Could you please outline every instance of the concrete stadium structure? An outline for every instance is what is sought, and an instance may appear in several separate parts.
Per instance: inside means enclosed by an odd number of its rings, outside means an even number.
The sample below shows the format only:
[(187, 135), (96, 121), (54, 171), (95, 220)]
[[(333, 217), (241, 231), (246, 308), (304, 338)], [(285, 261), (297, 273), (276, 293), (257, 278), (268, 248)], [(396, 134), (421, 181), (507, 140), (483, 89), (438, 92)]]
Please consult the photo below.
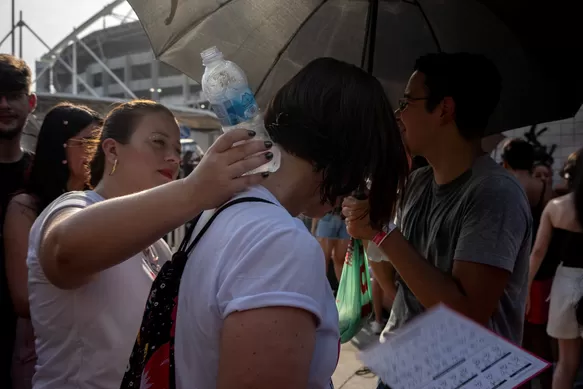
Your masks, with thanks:
[[(149, 41), (139, 22), (131, 10), (124, 15), (119, 14), (121, 8), (127, 8), (124, 0), (114, 0), (75, 29), (52, 48), (23, 20), (14, 23), (11, 31), (3, 41), (12, 35), (15, 53), (14, 37), (20, 29), (20, 50), (22, 54), (22, 31), (26, 29), (47, 48), (47, 52), (35, 63), (36, 77), (34, 84), (39, 100), (38, 106), (25, 131), (24, 146), (33, 150), (37, 132), (47, 111), (56, 104), (63, 101), (87, 105), (105, 115), (115, 104), (137, 98), (154, 100), (163, 103), (174, 112), (183, 129), (190, 128), (190, 133), (182, 131), (186, 149), (194, 142), (205, 150), (218, 135), (220, 127), (215, 115), (208, 109), (208, 103), (202, 98), (200, 85), (177, 70), (156, 60), (150, 48)], [(95, 29), (102, 22), (103, 28)]]

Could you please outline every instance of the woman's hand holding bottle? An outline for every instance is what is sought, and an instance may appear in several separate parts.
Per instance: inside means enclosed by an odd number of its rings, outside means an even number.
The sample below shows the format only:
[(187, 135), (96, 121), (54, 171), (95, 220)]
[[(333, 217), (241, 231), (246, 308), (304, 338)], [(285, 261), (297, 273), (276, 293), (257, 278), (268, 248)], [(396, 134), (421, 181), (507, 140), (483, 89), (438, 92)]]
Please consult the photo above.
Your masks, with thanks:
[[(273, 154), (268, 150), (272, 147), (272, 142), (260, 140), (250, 140), (255, 136), (255, 132), (242, 129), (237, 129), (221, 135), (209, 149), (198, 165), (188, 177), (184, 178), (184, 184), (190, 199), (195, 198), (198, 207), (204, 209), (212, 209), (221, 205), (235, 195), (251, 186), (259, 184), (267, 177), (269, 173), (262, 173), (243, 176), (243, 174), (260, 166), (273, 158)], [(240, 144), (243, 140), (248, 142)]]

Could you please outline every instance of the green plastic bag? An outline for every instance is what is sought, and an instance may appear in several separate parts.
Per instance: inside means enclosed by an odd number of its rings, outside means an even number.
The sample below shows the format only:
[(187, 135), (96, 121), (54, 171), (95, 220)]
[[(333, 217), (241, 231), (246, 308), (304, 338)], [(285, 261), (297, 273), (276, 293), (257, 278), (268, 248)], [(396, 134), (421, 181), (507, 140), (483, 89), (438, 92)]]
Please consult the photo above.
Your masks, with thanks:
[(351, 239), (347, 253), (338, 289), (336, 302), (339, 315), (339, 326), (342, 343), (346, 343), (359, 332), (372, 313), (372, 299), (368, 263), (362, 240)]

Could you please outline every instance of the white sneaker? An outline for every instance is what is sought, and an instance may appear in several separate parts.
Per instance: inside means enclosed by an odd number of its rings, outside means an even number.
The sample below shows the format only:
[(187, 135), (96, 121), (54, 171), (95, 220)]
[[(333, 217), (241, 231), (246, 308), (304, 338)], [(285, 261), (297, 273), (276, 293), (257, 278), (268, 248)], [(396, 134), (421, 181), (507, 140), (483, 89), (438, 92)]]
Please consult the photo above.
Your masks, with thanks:
[(382, 332), (384, 328), (384, 323), (380, 323), (376, 321), (373, 321), (371, 324), (371, 328), (373, 332), (377, 335), (380, 335)]

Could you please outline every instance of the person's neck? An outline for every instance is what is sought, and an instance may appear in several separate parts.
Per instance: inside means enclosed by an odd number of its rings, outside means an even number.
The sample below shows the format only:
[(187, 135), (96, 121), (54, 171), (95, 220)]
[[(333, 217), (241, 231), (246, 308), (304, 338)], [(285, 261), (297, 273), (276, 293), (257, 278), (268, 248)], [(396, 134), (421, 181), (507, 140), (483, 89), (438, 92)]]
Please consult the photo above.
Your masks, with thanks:
[(528, 199), (531, 206), (536, 206), (540, 201), (541, 195), (541, 191), (544, 185), (543, 181), (533, 177), (529, 171), (525, 170), (514, 170), (510, 169), (509, 171), (518, 181), (522, 186), (526, 194)]
[(467, 141), (458, 137), (451, 140), (442, 139), (441, 143), (434, 145), (432, 150), (424, 156), (433, 169), (435, 181), (438, 185), (446, 184), (454, 180), (472, 167), (476, 159), (484, 154), (479, 140), (475, 141)]
[(521, 182), (531, 181), (529, 180), (532, 179), (531, 173), (529, 171), (523, 170), (510, 170), (510, 173), (517, 179)]
[(70, 176), (68, 180), (66, 188), (67, 188), (67, 191), (81, 191), (85, 189), (85, 184), (84, 180), (74, 177)]
[(0, 163), (11, 163), (19, 161), (23, 157), (23, 152), (20, 143), (21, 138), (19, 135), (11, 139), (0, 139)]
[(306, 177), (313, 173), (313, 167), (307, 162), (283, 152), (279, 170), (271, 174), (262, 184), (266, 189), (270, 191), (273, 195), (290, 214), (295, 217), (305, 210), (309, 204), (319, 200), (319, 191), (310, 182), (306, 182)]
[(129, 191), (122, 185), (124, 184), (119, 184), (116, 180), (112, 180), (109, 176), (104, 176), (98, 184), (93, 190), (95, 192), (104, 198), (109, 199), (118, 197), (130, 194), (135, 193), (135, 191)]

